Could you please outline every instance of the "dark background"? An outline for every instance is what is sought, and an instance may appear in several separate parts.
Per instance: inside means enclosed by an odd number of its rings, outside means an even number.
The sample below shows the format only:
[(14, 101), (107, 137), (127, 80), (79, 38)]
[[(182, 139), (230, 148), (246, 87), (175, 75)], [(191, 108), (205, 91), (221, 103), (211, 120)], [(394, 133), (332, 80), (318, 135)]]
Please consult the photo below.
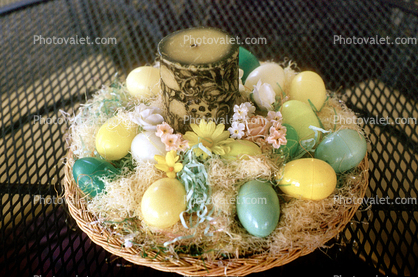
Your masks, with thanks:
[[(143, 274), (170, 276), (175, 275), (132, 264), (110, 254), (92, 243), (70, 217), (62, 200), (47, 200), (62, 193), (63, 159), (66, 153), (65, 136), (67, 125), (60, 110), (71, 114), (103, 83), (109, 83), (117, 72), (122, 81), (134, 67), (154, 63), (158, 42), (167, 34), (183, 28), (198, 26), (211, 26), (221, 28), (242, 39), (262, 37), (267, 38), (267, 45), (244, 45), (261, 60), (283, 61), (287, 59), (296, 62), (300, 70), (314, 70), (322, 76), (329, 90), (338, 92), (347, 105), (361, 117), (394, 118), (398, 117), (417, 118), (418, 84), (418, 45), (394, 45), (334, 44), (334, 36), (351, 37), (390, 37), (392, 42), (397, 37), (418, 37), (418, 5), (413, 1), (227, 1), (109, 1), (75, 0), (39, 1), (33, 0), (14, 3), (0, 3), (0, 84), (1, 106), (0, 175), (0, 276), (135, 276)], [(313, 273), (328, 276), (418, 275), (417, 205), (382, 204), (369, 206), (363, 205), (339, 237), (328, 243), (329, 249), (318, 250), (287, 265), (250, 276), (296, 276)], [(370, 184), (366, 197), (416, 198), (418, 187), (417, 177), (418, 151), (417, 124), (368, 124), (362, 125), (369, 134)], [(34, 35), (46, 37), (116, 37), (117, 45), (44, 45), (34, 42)], [(36, 120), (40, 116), (54, 119), (48, 124), (42, 124)]]

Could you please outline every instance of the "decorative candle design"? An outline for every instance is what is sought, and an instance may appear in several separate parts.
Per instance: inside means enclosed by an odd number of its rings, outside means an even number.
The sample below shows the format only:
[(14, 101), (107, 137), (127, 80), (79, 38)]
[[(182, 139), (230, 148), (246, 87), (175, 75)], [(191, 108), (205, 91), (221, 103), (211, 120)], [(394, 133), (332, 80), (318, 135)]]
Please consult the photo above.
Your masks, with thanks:
[(190, 123), (198, 123), (199, 119), (213, 120), (217, 123), (223, 123), (227, 125), (232, 117), (235, 99), (238, 95), (239, 82), (238, 59), (239, 49), (233, 37), (218, 29), (201, 27), (183, 30), (170, 34), (161, 40), (158, 46), (160, 58), (161, 87), (167, 111), (167, 122), (176, 130), (183, 133), (190, 129)]

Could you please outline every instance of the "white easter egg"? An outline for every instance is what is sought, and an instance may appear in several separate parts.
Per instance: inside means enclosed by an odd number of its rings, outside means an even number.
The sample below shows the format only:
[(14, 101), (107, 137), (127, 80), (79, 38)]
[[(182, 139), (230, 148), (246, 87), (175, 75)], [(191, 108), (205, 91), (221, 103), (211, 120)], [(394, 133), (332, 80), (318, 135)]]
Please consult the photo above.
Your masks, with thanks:
[(262, 83), (266, 83), (270, 84), (273, 88), (277, 96), (281, 96), (284, 88), (285, 79), (285, 75), (284, 71), (282, 67), (276, 63), (264, 63), (258, 67), (253, 70), (248, 76), (245, 82), (245, 87), (247, 87), (252, 91), (257, 84), (260, 79)]
[(137, 161), (143, 161), (147, 162), (148, 161), (152, 163), (156, 163), (155, 158), (154, 160), (154, 155), (160, 155), (165, 156), (167, 152), (165, 149), (165, 145), (160, 138), (156, 136), (154, 131), (146, 131), (135, 136), (131, 144), (131, 153), (133, 158)]

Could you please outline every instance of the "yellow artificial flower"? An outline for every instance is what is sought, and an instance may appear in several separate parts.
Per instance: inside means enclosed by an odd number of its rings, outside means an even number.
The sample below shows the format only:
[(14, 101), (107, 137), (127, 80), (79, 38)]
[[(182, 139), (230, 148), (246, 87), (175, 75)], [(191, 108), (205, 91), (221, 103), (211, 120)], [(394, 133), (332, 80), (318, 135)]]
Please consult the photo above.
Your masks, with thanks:
[(183, 167), (182, 163), (177, 163), (179, 156), (177, 156), (176, 151), (172, 150), (171, 151), (167, 153), (165, 157), (160, 155), (156, 155), (155, 154), (154, 159), (159, 163), (155, 165), (156, 168), (166, 172), (168, 178), (176, 178), (176, 173), (181, 171)]
[[(211, 152), (220, 155), (225, 155), (230, 151), (230, 147), (228, 145), (230, 142), (235, 141), (231, 138), (229, 138), (230, 132), (225, 129), (225, 124), (219, 124), (217, 125), (212, 121), (208, 123), (204, 120), (201, 120), (199, 125), (195, 124), (189, 124), (194, 132), (189, 131), (184, 135), (184, 139), (188, 140), (189, 146), (192, 146), (201, 143)], [(207, 159), (208, 155), (200, 148), (195, 148), (194, 150), (196, 155), (199, 156), (203, 154), (203, 158)]]

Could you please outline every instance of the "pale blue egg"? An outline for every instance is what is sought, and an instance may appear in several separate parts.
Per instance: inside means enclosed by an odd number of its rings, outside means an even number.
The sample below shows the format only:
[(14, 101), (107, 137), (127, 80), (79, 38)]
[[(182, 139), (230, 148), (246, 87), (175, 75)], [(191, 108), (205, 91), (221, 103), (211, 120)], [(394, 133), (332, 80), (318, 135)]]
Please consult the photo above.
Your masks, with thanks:
[(340, 173), (351, 169), (357, 166), (362, 161), (366, 154), (367, 150), (367, 143), (365, 138), (355, 130), (349, 129), (343, 129), (325, 136), (315, 151), (315, 158), (325, 161), (332, 166), (336, 173)]
[(278, 196), (274, 189), (272, 187), (269, 182), (263, 182), (256, 180), (245, 183), (239, 190), (237, 201), (237, 211), (239, 219), (244, 228), (251, 234), (258, 237), (266, 237), (276, 228), (280, 215), (280, 206)]

